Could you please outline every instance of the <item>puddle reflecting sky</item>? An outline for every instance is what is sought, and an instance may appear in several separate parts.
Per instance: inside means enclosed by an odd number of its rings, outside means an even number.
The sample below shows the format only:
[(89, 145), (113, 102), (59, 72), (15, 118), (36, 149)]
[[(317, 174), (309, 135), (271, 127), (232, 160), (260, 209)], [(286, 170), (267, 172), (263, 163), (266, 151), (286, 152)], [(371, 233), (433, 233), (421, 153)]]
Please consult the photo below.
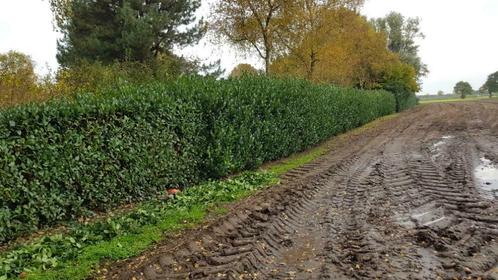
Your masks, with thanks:
[(440, 140), (438, 142), (434, 143), (430, 149), (432, 152), (433, 153), (432, 158), (434, 160), (441, 156), (441, 149), (446, 143), (447, 145), (447, 140), (453, 139), (455, 137), (451, 135), (445, 135), (447, 136), (442, 136)]
[(488, 191), (493, 192), (496, 198), (498, 195), (498, 166), (494, 164), (488, 159), (482, 157), (480, 165), (476, 167), (475, 172), (475, 176), (478, 180), (480, 185), (484, 190)]

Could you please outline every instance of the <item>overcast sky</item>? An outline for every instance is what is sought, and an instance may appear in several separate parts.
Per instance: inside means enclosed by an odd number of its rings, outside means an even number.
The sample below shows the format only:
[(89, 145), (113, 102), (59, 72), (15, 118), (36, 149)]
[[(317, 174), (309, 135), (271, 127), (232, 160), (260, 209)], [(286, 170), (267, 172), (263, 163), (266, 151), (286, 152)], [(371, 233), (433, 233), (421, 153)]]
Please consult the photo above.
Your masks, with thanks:
[[(475, 89), (482, 85), (489, 74), (498, 70), (498, 17), (498, 0), (367, 0), (362, 13), (368, 17), (381, 17), (392, 11), (396, 11), (410, 17), (420, 17), (422, 31), (426, 34), (426, 39), (420, 42), (420, 54), (423, 60), (429, 67), (430, 73), (424, 80), (423, 92), (435, 94), (439, 89), (450, 93), (455, 83), (461, 80), (469, 81)], [(37, 72), (45, 72), (47, 63), (51, 68), (57, 68), (57, 63), (55, 58), (57, 34), (53, 32), (50, 11), (46, 0), (0, 0), (0, 52), (5, 52), (9, 50), (17, 50), (30, 55), (37, 62)], [(206, 60), (212, 60), (221, 59), (223, 68), (229, 71), (237, 64), (243, 62), (249, 62), (257, 66), (262, 65), (253, 58), (238, 54), (226, 47), (214, 46), (205, 40), (198, 45), (182, 51), (187, 55), (194, 55)], [(199, 14), (207, 14), (209, 10), (208, 5), (212, 0), (205, 0)]]

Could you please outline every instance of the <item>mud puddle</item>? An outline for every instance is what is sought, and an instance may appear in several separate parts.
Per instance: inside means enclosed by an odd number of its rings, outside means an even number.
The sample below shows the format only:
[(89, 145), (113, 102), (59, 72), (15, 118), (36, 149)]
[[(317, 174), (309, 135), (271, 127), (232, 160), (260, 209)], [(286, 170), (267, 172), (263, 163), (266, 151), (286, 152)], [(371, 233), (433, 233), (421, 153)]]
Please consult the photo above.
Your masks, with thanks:
[(495, 197), (493, 198), (498, 198), (498, 165), (495, 164), (490, 160), (484, 157), (480, 157), (480, 164), (474, 169), (474, 174), (478, 182), (480, 187), (487, 192), (489, 192)]
[(446, 216), (443, 209), (439, 207), (434, 203), (429, 203), (412, 210), (410, 213), (397, 217), (397, 223), (406, 228), (411, 229), (418, 227), (425, 227), (432, 226), (437, 227), (437, 226), (446, 224), (450, 218)]
[(439, 141), (435, 142), (430, 148), (431, 153), (433, 154), (432, 157), (434, 160), (438, 158), (442, 155), (442, 148), (447, 144), (449, 143), (447, 142), (455, 137), (451, 135), (444, 135), (446, 136), (442, 136)]

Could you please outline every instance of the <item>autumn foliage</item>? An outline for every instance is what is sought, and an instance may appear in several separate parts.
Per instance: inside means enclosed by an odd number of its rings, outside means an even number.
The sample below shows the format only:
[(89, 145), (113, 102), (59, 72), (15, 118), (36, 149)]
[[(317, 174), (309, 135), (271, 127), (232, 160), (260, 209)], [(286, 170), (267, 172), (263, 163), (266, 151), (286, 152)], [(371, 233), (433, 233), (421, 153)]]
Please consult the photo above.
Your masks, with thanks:
[(245, 76), (255, 76), (260, 74), (258, 70), (253, 67), (252, 65), (243, 63), (238, 65), (232, 70), (232, 71), (229, 76), (231, 78), (239, 78)]
[[(330, 83), (342, 86), (354, 86), (362, 88), (374, 88), (379, 80), (386, 65), (396, 61), (396, 57), (386, 49), (384, 34), (376, 33), (366, 20), (355, 12), (344, 9), (339, 10), (327, 10), (320, 14), (322, 18), (320, 23), (322, 27), (313, 34), (307, 34), (301, 44), (278, 58), (273, 62), (271, 68), (273, 73), (279, 75), (288, 75), (301, 78), (306, 78), (316, 82)], [(317, 43), (315, 38), (320, 38)]]
[[(266, 73), (270, 75), (307, 79), (314, 82), (366, 89), (388, 89), (398, 98), (410, 95), (410, 100), (415, 100), (414, 93), (419, 90), (417, 72), (411, 64), (405, 63), (399, 53), (389, 50), (388, 34), (381, 30), (377, 31), (374, 25), (357, 12), (364, 2), (360, 0), (335, 0), (327, 1), (305, 0), (290, 1), (280, 0), (220, 0), (215, 4), (213, 26), (219, 37), (244, 51), (256, 54), (264, 61)], [(398, 109), (406, 108), (405, 101), (400, 99)]]
[(50, 97), (51, 93), (43, 89), (43, 81), (38, 81), (38, 78), (34, 70), (34, 63), (30, 57), (22, 53), (14, 51), (10, 51), (0, 55), (0, 107), (4, 107), (36, 101), (46, 100)]

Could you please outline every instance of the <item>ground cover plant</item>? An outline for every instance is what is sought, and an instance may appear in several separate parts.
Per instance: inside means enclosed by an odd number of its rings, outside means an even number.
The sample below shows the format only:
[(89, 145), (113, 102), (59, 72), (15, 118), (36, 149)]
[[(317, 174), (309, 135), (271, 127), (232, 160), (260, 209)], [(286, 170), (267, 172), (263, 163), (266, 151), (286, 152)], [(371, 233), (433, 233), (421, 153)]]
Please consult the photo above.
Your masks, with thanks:
[(163, 237), (164, 233), (188, 227), (201, 220), (206, 214), (208, 210), (219, 210), (224, 204), (241, 198), (252, 192), (277, 182), (276, 176), (271, 173), (261, 172), (250, 172), (225, 180), (211, 181), (188, 189), (172, 197), (161, 199), (155, 199), (142, 204), (128, 212), (90, 223), (76, 223), (70, 224), (65, 232), (45, 236), (23, 245), (17, 246), (6, 252), (0, 254), (0, 279), (22, 278), (33, 279), (85, 279), (99, 263), (103, 259), (120, 259), (135, 255)]
[(184, 187), (211, 178), (219, 178), (238, 171), (254, 168), (264, 162), (276, 159), (304, 149), (330, 137), (394, 112), (395, 104), (393, 96), (388, 92), (338, 88), (327, 85), (314, 85), (305, 81), (250, 78), (226, 81), (192, 78), (185, 78), (173, 83), (115, 88), (96, 95), (84, 95), (70, 101), (62, 100), (7, 109), (0, 113), (0, 185), (2, 185), (0, 199), (0, 242), (6, 242), (20, 235), (65, 221), (106, 211), (120, 204), (141, 201), (153, 197), (170, 187)]

